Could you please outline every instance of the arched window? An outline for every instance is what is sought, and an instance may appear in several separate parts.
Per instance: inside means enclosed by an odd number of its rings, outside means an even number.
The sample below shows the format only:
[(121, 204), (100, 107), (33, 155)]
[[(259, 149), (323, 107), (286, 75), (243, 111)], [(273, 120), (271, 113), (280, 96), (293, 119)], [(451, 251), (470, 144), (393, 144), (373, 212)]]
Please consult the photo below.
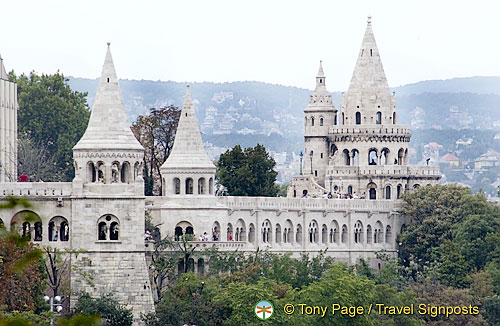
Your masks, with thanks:
[(111, 183), (118, 183), (120, 179), (120, 163), (118, 162), (113, 162), (111, 166)]
[(348, 190), (348, 194), (351, 195), (353, 194), (353, 189), (351, 185), (349, 185), (347, 189)]
[(385, 199), (391, 199), (391, 187), (389, 184), (387, 187), (386, 185), (385, 192)]
[(332, 144), (330, 148), (330, 155), (333, 156), (335, 155), (338, 149), (336, 145), (334, 144)]
[(386, 165), (390, 162), (389, 157), (389, 149), (385, 148), (383, 148), (381, 152), (380, 163), (380, 165)]
[(97, 222), (97, 228), (98, 240), (119, 240), (119, 221), (117, 217), (111, 214), (107, 214), (100, 217)]
[(180, 179), (178, 178), (174, 178), (173, 181), (174, 194), (180, 194)]
[(218, 221), (215, 221), (212, 227), (212, 241), (219, 241), (220, 239), (220, 229), (221, 231), (220, 225)]
[(35, 222), (34, 225), (34, 232), (35, 234), (34, 241), (42, 241), (42, 231), (43, 233), (42, 223), (40, 222)]
[(186, 194), (193, 194), (193, 179), (191, 178), (187, 178), (185, 181), (185, 188)]
[(121, 182), (124, 183), (130, 183), (130, 177), (129, 179), (130, 173), (130, 163), (128, 162), (123, 162), (121, 170)]
[(363, 226), (361, 222), (361, 221), (358, 220), (355, 224), (354, 227), (354, 242), (357, 243), (362, 243), (363, 239)]
[(279, 244), (280, 242), (281, 244), (281, 227), (279, 223), (277, 225), (276, 223), (275, 234), (275, 242)]
[(345, 123), (344, 114), (342, 111), (342, 125), (346, 124)]
[(320, 126), (323, 126), (324, 122), (324, 120), (321, 116), (320, 121)]
[(97, 181), (100, 183), (106, 183), (107, 181), (106, 182), (105, 164), (102, 162), (98, 162), (97, 165)]
[(68, 241), (69, 239), (69, 225), (67, 219), (61, 216), (55, 216), (49, 221), (48, 228), (49, 241)]
[(210, 178), (209, 181), (209, 194), (212, 195), (213, 193), (213, 186), (214, 188), (213, 182), (213, 178)]
[(246, 241), (246, 233), (245, 222), (242, 220), (244, 219), (238, 219), (238, 221), (236, 223), (237, 228), (236, 240), (239, 241)]
[(403, 165), (404, 151), (404, 150), (402, 147), (398, 152), (398, 165)]
[[(30, 241), (32, 238), (32, 232), (36, 233), (34, 239), (36, 241), (42, 241), (42, 221), (40, 217), (35, 213), (31, 211), (25, 210), (17, 213), (12, 217), (11, 222), (11, 231), (16, 232), (20, 235), (29, 239)], [(30, 222), (34, 223), (32, 227)], [(38, 228), (36, 227), (38, 224)]]
[(372, 149), (369, 150), (368, 155), (368, 164), (371, 165), (377, 165), (378, 156), (377, 151), (377, 150), (372, 148)]
[(187, 226), (185, 230), (185, 234), (188, 235), (194, 235), (194, 230), (192, 226), (190, 225), (191, 226)]
[(87, 174), (88, 178), (87, 180), (92, 183), (96, 182), (96, 170), (95, 166), (93, 162), (88, 162), (87, 167)]
[(391, 228), (388, 224), (386, 227), (385, 241), (386, 243), (390, 243), (392, 240), (392, 235)]
[(396, 112), (394, 112), (393, 115), (393, 124), (396, 124)]
[(0, 217), (0, 229), (6, 228), (5, 227), (5, 225), (2, 219)]
[(381, 222), (379, 221), (377, 221), (374, 228), (374, 243), (382, 243), (384, 239), (383, 238), (383, 227)]
[(346, 225), (344, 224), (342, 227), (341, 241), (342, 243), (346, 243), (347, 241), (347, 232), (348, 230)]
[(353, 149), (351, 152), (352, 158), (352, 165), (357, 166), (359, 165), (359, 151), (357, 149)]
[(382, 114), (380, 111), (376, 113), (376, 124), (381, 124), (382, 122)]
[(327, 244), (328, 240), (328, 230), (326, 225), (324, 223), (322, 226), (322, 242), (323, 244)]
[(285, 222), (284, 226), (283, 235), (283, 242), (286, 243), (292, 243), (293, 241), (293, 225), (291, 221), (292, 220), (287, 219)]
[(349, 152), (350, 151), (346, 149), (345, 148), (343, 152), (344, 158), (344, 164), (347, 166), (349, 166), (351, 162)]
[(229, 223), (227, 224), (226, 235), (226, 241), (232, 241), (233, 239), (233, 227), (231, 223)]
[(205, 178), (199, 178), (198, 181), (198, 194), (205, 194)]
[(262, 242), (267, 243), (271, 243), (272, 241), (272, 226), (270, 221), (266, 219), (262, 224), (261, 228), (262, 234)]
[(376, 199), (376, 190), (375, 188), (371, 188), (370, 190), (369, 188), (369, 199), (374, 200)]
[(302, 242), (302, 228), (301, 224), (297, 224), (296, 235), (296, 242), (297, 244), (301, 244)]
[(312, 243), (317, 243), (318, 241), (318, 236), (319, 232), (318, 231), (318, 226), (316, 221), (312, 221), (309, 225), (309, 242)]
[(402, 186), (403, 185), (399, 184), (397, 186), (397, 199), (400, 199), (402, 194)]
[(337, 221), (335, 220), (333, 220), (330, 227), (330, 243), (339, 243), (339, 225)]
[(372, 236), (373, 238), (372, 232), (372, 228), (369, 224), (367, 227), (367, 243), (372, 243)]
[(361, 124), (361, 114), (360, 112), (356, 112), (355, 116), (356, 124), (359, 125)]
[(204, 274), (204, 267), (205, 265), (204, 260), (203, 258), (199, 258), (197, 264), (198, 270), (198, 274), (201, 276), (205, 275)]
[(311, 117), (311, 126), (314, 126), (314, 117)]
[(334, 118), (334, 125), (337, 125), (337, 115), (335, 115)]
[(250, 223), (249, 228), (248, 240), (250, 243), (254, 243), (255, 241), (255, 228), (253, 224), (254, 223)]

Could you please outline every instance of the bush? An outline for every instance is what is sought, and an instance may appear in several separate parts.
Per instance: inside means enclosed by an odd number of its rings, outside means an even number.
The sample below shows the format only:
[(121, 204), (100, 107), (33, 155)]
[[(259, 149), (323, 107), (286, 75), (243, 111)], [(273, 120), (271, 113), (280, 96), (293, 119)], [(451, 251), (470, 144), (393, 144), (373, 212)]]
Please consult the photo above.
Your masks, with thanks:
[(105, 295), (98, 298), (92, 298), (88, 293), (84, 293), (79, 299), (74, 311), (75, 314), (98, 315), (102, 318), (105, 326), (132, 326), (133, 318), (131, 310), (122, 306), (114, 299), (109, 295)]

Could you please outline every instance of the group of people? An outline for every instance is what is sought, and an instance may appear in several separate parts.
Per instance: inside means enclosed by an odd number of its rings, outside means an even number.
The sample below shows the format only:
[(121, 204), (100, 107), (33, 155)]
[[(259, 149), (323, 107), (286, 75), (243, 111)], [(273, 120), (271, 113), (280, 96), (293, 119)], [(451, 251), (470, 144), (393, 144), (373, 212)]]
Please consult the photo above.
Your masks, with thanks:
[[(339, 192), (334, 192), (333, 195), (330, 191), (329, 193), (323, 195), (322, 198), (333, 199), (366, 199), (366, 194), (364, 191), (361, 196), (357, 196), (356, 192), (352, 193), (346, 193), (342, 194)], [(311, 196), (307, 193), (306, 193), (301, 197), (304, 198), (311, 198)], [(320, 198), (314, 195), (313, 194), (312, 198)]]

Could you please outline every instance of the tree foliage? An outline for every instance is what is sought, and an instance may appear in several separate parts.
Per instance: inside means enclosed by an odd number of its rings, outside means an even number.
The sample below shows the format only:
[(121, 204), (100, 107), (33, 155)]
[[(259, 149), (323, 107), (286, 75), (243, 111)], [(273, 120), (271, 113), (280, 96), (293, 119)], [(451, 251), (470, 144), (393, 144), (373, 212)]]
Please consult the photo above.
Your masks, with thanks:
[(82, 314), (89, 316), (100, 316), (105, 322), (105, 326), (131, 326), (133, 321), (132, 311), (122, 306), (110, 295), (105, 295), (98, 298), (92, 298), (88, 293), (84, 293), (79, 298), (74, 310), (75, 315)]
[(279, 185), (275, 184), (277, 173), (274, 169), (276, 163), (273, 158), (269, 155), (263, 145), (258, 144), (257, 146), (243, 149), (238, 145), (222, 154), (217, 163), (217, 174), (218, 182), (227, 188), (229, 195), (234, 196), (260, 196), (273, 197), (277, 195), (279, 190)]
[(154, 108), (150, 110), (150, 114), (145, 116), (140, 115), (131, 127), (134, 134), (138, 140), (145, 149), (144, 164), (144, 171), (146, 191), (146, 195), (158, 195), (161, 193), (162, 181), (160, 175), (160, 168), (168, 157), (173, 147), (175, 135), (180, 115), (180, 110), (173, 106), (169, 106), (157, 109)]
[(49, 156), (54, 158), (57, 163), (57, 170), (62, 171), (60, 175), (56, 174), (50, 181), (71, 181), (74, 174), (72, 162), (72, 148), (82, 136), (86, 129), (90, 114), (85, 96), (88, 94), (71, 90), (65, 77), (59, 73), (52, 75), (38, 74), (31, 72), (29, 76), (23, 74), (17, 78), (12, 72), (9, 77), (11, 81), (17, 82), (19, 107), (18, 118), (18, 126), (19, 134), (27, 137), (32, 140), (34, 144), (45, 144)]

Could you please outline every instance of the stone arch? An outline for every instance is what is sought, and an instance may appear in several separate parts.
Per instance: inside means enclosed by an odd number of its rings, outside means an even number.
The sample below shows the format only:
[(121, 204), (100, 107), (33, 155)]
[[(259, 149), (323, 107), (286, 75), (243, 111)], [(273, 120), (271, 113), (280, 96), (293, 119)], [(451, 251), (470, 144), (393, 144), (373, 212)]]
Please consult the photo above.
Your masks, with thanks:
[(413, 187), (414, 190), (416, 190), (421, 186), (418, 184), (414, 184)]
[(16, 232), (20, 235), (27, 238), (31, 240), (32, 238), (32, 233), (34, 233), (33, 241), (42, 241), (43, 235), (42, 221), (39, 215), (32, 211), (28, 210), (23, 210), (18, 212), (12, 217), (10, 227), (11, 231)]
[(122, 183), (131, 183), (129, 182), (134, 180), (130, 180), (130, 169), (131, 171), (130, 163), (127, 161), (126, 161), (122, 163), (120, 174), (120, 179)]
[(330, 156), (334, 156), (338, 150), (337, 146), (335, 144), (331, 144), (330, 149)]
[(212, 195), (213, 195), (213, 189), (214, 187), (213, 180), (212, 176), (209, 180), (209, 186), (208, 184), (209, 190), (209, 194)]
[(308, 230), (309, 242), (312, 243), (318, 243), (319, 238), (318, 223), (317, 224), (316, 220), (312, 220), (309, 224)]
[(67, 219), (62, 216), (55, 216), (49, 221), (48, 226), (48, 235), (49, 241), (68, 241), (69, 239), (69, 224)]
[(185, 235), (189, 235), (193, 236), (194, 234), (194, 230), (193, 226), (190, 222), (186, 221), (181, 221), (176, 224), (174, 231), (175, 240), (178, 241)]
[(377, 198), (377, 185), (374, 183), (372, 182), (367, 185), (369, 196), (368, 198), (371, 200), (376, 200)]
[(327, 244), (328, 242), (328, 229), (325, 223), (324, 225), (323, 223), (322, 228), (322, 239), (321, 239), (323, 244)]
[(206, 182), (204, 177), (202, 177), (198, 179), (198, 194), (205, 194), (206, 190)]
[(234, 240), (233, 235), (233, 227), (231, 223), (229, 223), (227, 224), (226, 233), (226, 241), (230, 241)]
[(376, 114), (376, 124), (382, 124), (382, 114), (379, 110)]
[(348, 239), (347, 240), (348, 234), (348, 229), (346, 225), (345, 224), (342, 226), (341, 241), (342, 243), (346, 243)]
[(255, 242), (255, 228), (253, 223), (250, 223), (249, 226), (248, 238), (248, 242), (253, 243)]
[(236, 241), (246, 241), (246, 229), (244, 220), (240, 218), (240, 219), (237, 220), (236, 225), (236, 231), (235, 235)]
[(87, 182), (94, 183), (97, 181), (96, 174), (96, 169), (95, 164), (91, 161), (90, 160), (87, 164)]
[(216, 220), (213, 224), (212, 229), (212, 241), (219, 241), (220, 239), (220, 232), (221, 230), (220, 223), (217, 221)]
[(352, 185), (350, 185), (347, 187), (347, 191), (349, 195), (352, 195), (353, 193), (353, 189)]
[(286, 243), (292, 243), (293, 241), (293, 225), (290, 219), (287, 219), (285, 222), (283, 232), (283, 242)]
[(370, 148), (368, 151), (368, 164), (371, 165), (377, 165), (378, 163), (378, 152), (376, 148)]
[(181, 188), (180, 179), (176, 177), (176, 178), (173, 179), (173, 193), (176, 194), (180, 194), (181, 192)]
[(0, 229), (4, 229), (5, 227), (5, 225), (2, 219), (0, 217)]
[(385, 237), (385, 241), (386, 243), (390, 243), (392, 240), (392, 236), (391, 227), (392, 226), (388, 225), (386, 227)]
[(297, 223), (296, 234), (296, 241), (294, 241), (298, 244), (301, 244), (302, 242), (302, 227), (300, 223), (298, 225)]
[(121, 171), (121, 167), (120, 162), (116, 161), (113, 161), (111, 165), (111, 183), (118, 183), (120, 180)]
[(281, 225), (278, 223), (277, 222), (275, 229), (275, 243), (280, 244), (281, 242), (281, 235), (282, 237), (281, 229)]
[(357, 243), (362, 243), (364, 239), (363, 238), (363, 225), (361, 221), (360, 220), (356, 220), (358, 221), (354, 224), (354, 242)]
[(367, 227), (367, 243), (372, 243), (373, 239), (373, 234), (371, 225), (368, 224)]
[(398, 150), (398, 154), (397, 163), (399, 165), (403, 165), (404, 163), (403, 164), (404, 156), (404, 150), (405, 149), (401, 148)]
[(96, 163), (97, 181), (99, 183), (106, 183), (106, 171), (104, 162), (100, 161)]
[(390, 150), (388, 148), (384, 148), (381, 150), (380, 159), (380, 165), (385, 165), (389, 164), (390, 160), (389, 153), (390, 155)]
[(119, 231), (120, 233), (119, 225), (120, 227), (119, 219), (114, 215), (110, 214), (106, 214), (102, 216), (97, 220), (97, 238), (102, 241), (107, 240), (119, 240)]
[(351, 152), (352, 160), (352, 165), (357, 166), (359, 165), (359, 151), (357, 149), (353, 149)]
[(340, 240), (339, 235), (340, 231), (339, 230), (339, 225), (337, 221), (335, 220), (333, 220), (330, 224), (330, 243), (336, 243), (338, 244)]
[(374, 227), (374, 243), (382, 243), (383, 241), (383, 226), (381, 222), (379, 221), (377, 221)]
[(399, 184), (397, 186), (397, 191), (396, 198), (399, 199), (402, 197), (402, 186), (403, 185)]
[(385, 199), (390, 200), (391, 198), (391, 185), (387, 185), (385, 188)]
[(193, 194), (193, 179), (190, 177), (189, 177), (185, 179), (185, 194)]
[(262, 240), (263, 243), (271, 243), (272, 241), (272, 225), (268, 218), (267, 220), (264, 220), (261, 226)]
[(348, 148), (343, 150), (344, 161), (344, 165), (349, 166), (351, 163), (349, 152)]
[(320, 126), (323, 126), (324, 124), (324, 118), (322, 117), (320, 117)]

